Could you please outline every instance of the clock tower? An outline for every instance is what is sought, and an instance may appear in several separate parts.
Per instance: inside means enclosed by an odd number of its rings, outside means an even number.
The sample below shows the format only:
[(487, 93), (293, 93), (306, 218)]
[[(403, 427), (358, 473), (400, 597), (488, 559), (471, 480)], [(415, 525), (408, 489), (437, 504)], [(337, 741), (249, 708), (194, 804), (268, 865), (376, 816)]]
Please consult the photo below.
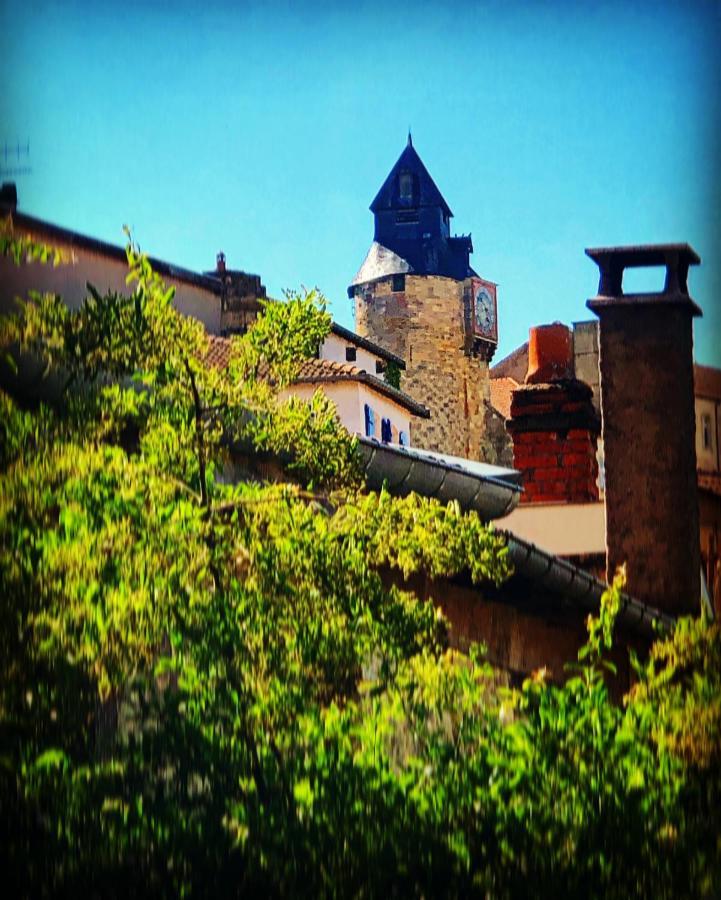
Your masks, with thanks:
[(401, 387), (429, 408), (432, 416), (415, 426), (413, 444), (438, 452), (497, 463), (507, 442), (503, 424), (490, 406), (489, 364), (498, 343), (498, 325), (496, 283), (478, 276), (468, 261), (473, 249), (471, 235), (450, 235), (451, 210), (418, 155), (409, 136), (407, 144), (370, 206), (375, 222), (374, 240), (347, 293), (354, 301), (356, 331), (406, 360)]

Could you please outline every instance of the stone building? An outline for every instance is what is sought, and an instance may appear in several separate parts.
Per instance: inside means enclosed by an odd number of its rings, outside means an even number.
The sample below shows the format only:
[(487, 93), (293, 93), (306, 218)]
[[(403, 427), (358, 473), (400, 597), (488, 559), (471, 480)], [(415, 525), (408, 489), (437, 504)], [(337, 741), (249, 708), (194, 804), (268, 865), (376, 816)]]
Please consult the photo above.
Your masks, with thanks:
[(489, 365), (498, 342), (496, 284), (479, 277), (468, 261), (473, 248), (471, 235), (450, 236), (451, 211), (408, 137), (407, 144), (370, 206), (375, 218), (374, 242), (347, 292), (354, 301), (356, 331), (403, 358), (407, 364), (401, 379), (402, 388), (430, 409), (430, 419), (417, 424), (413, 442), (426, 449), (489, 462), (508, 463), (503, 423), (490, 404)]

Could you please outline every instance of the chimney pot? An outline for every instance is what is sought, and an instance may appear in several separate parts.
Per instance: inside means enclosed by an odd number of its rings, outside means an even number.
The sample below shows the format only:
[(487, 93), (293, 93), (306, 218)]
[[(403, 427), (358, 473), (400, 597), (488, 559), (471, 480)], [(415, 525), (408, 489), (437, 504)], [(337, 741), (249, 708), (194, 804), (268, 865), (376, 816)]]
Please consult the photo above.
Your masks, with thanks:
[(545, 384), (574, 378), (572, 334), (571, 330), (558, 321), (552, 324), (533, 327), (529, 330), (528, 370), (525, 380), (525, 384)]
[[(674, 616), (696, 610), (700, 594), (699, 516), (694, 436), (695, 432), (692, 344), (692, 318), (702, 312), (689, 296), (686, 281), (689, 266), (700, 263), (699, 257), (687, 243), (633, 247), (619, 247), (585, 250), (601, 269), (599, 293), (586, 304), (599, 317), (600, 387), (605, 464), (607, 578), (612, 578), (618, 565), (627, 564), (628, 590), (632, 594)], [(662, 292), (627, 295), (622, 292), (623, 268), (665, 265), (666, 281)]]
[(220, 273), (225, 273), (226, 269), (226, 260), (225, 255), (221, 250), (216, 257), (216, 271)]

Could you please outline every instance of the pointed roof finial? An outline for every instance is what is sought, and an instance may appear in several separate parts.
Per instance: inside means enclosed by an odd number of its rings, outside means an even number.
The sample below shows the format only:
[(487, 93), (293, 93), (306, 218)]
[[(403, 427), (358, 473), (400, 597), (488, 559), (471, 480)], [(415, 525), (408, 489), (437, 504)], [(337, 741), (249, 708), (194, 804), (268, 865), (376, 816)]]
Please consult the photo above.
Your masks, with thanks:
[(410, 126), (409, 125), (407, 146), (411, 147), (413, 146)]

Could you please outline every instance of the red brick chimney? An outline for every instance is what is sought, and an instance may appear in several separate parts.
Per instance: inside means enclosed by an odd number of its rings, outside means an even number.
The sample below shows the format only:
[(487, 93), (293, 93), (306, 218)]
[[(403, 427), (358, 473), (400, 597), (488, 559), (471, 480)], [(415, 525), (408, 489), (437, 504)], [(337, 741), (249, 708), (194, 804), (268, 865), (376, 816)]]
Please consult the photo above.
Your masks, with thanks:
[[(699, 518), (696, 473), (692, 337), (692, 318), (702, 312), (688, 295), (687, 276), (689, 266), (701, 260), (688, 244), (586, 249), (601, 271), (598, 294), (586, 304), (600, 318), (600, 387), (604, 445), (606, 492), (607, 578), (611, 578), (619, 565), (626, 562), (629, 593), (673, 615), (697, 611), (700, 594)], [(662, 292), (630, 295), (623, 293), (622, 284), (625, 267), (666, 266), (666, 281)]]
[(596, 447), (601, 425), (592, 404), (592, 389), (573, 376), (573, 347), (571, 330), (559, 323), (529, 329), (529, 367), (524, 386), (512, 392), (511, 417), (506, 426), (513, 440), (514, 466), (524, 473), (524, 493), (521, 503), (558, 502), (589, 502), (598, 500)]

